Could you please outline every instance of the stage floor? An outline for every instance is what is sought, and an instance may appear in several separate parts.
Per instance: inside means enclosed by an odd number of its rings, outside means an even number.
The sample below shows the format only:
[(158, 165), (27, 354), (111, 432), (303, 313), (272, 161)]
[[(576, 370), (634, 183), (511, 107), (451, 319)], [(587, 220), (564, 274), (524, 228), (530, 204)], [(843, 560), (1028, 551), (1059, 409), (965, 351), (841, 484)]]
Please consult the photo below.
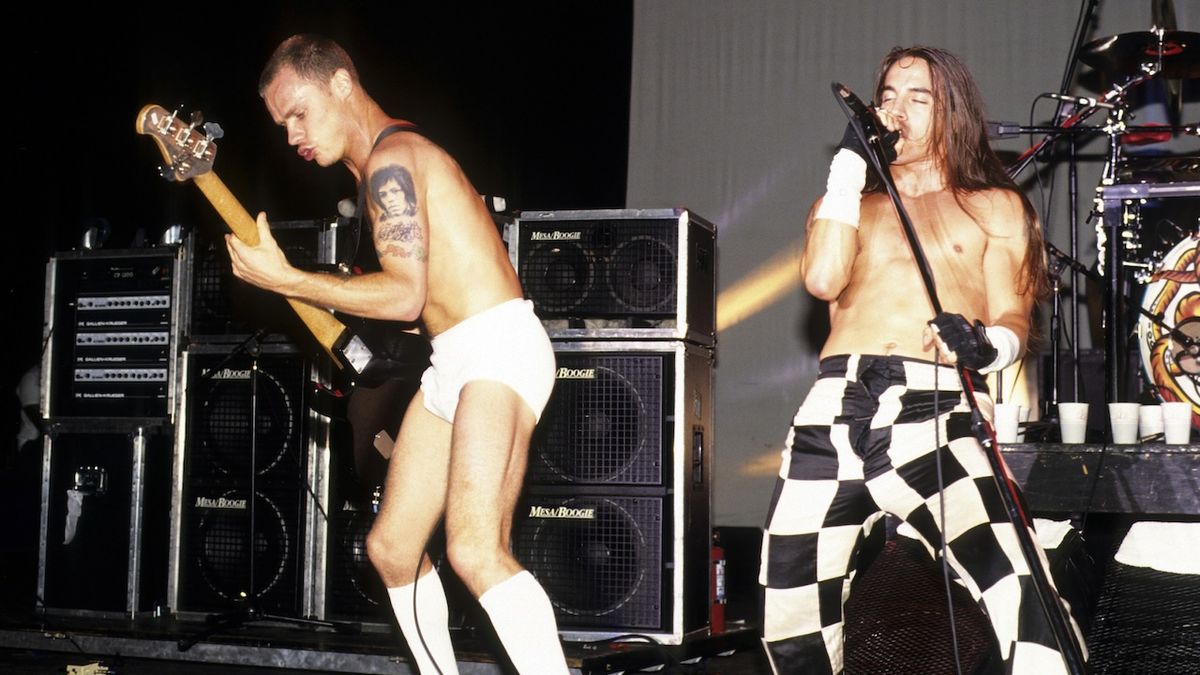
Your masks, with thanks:
[[(0, 673), (65, 673), (67, 665), (82, 666), (98, 662), (119, 675), (174, 673), (261, 675), (312, 673), (415, 673), (401, 640), (389, 628), (371, 624), (359, 634), (343, 635), (328, 629), (314, 629), (262, 621), (223, 631), (181, 652), (177, 644), (206, 628), (202, 621), (182, 621), (171, 617), (130, 620), (116, 618), (51, 615), (21, 619), (7, 615), (0, 623)], [(657, 672), (750, 675), (771, 672), (759, 647), (756, 630), (736, 627), (723, 636), (690, 640), (683, 645), (659, 647), (636, 643), (616, 645), (564, 644), (572, 674), (612, 673), (652, 668)], [(461, 674), (498, 674), (515, 672), (505, 664), (497, 663), (489, 638), (462, 629), (452, 633)]]

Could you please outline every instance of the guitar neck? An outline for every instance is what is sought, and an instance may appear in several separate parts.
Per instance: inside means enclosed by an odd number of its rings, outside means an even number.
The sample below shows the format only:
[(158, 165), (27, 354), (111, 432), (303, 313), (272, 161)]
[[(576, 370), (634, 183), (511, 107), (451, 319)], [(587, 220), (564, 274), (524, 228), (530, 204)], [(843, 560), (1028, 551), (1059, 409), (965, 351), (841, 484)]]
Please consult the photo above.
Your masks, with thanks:
[[(252, 246), (259, 244), (257, 225), (255, 221), (215, 173), (209, 172), (194, 177), (195, 183), (238, 239)], [(341, 361), (333, 356), (334, 346), (346, 330), (346, 326), (336, 319), (330, 312), (303, 301), (287, 298), (288, 303), (331, 358), (341, 368)]]

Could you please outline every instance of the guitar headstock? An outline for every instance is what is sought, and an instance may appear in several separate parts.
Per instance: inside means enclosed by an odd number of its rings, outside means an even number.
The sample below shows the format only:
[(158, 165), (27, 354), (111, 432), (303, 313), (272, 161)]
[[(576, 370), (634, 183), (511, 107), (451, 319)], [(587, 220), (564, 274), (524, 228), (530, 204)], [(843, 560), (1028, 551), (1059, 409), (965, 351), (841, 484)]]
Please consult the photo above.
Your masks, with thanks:
[(220, 137), (220, 128), (213, 124), (206, 124), (197, 129), (200, 123), (198, 114), (195, 121), (190, 122), (180, 119), (176, 113), (170, 113), (160, 106), (152, 104), (146, 106), (139, 112), (136, 123), (137, 132), (151, 137), (156, 143), (166, 163), (159, 169), (167, 180), (184, 181), (211, 171), (216, 151), (215, 139)]

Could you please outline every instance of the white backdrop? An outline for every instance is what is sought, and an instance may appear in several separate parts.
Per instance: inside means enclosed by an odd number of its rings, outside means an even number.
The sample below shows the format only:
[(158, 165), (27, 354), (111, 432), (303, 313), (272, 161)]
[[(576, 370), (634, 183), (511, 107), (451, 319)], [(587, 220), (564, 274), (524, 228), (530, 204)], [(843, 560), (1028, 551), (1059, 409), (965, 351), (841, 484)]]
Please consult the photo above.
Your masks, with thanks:
[[(627, 207), (687, 206), (717, 225), (720, 300), (716, 414), (715, 524), (761, 526), (789, 420), (815, 375), (816, 354), (824, 337), (825, 305), (813, 300), (798, 286), (796, 263), (806, 211), (822, 190), (831, 151), (846, 124), (828, 85), (837, 79), (868, 100), (877, 61), (894, 45), (925, 44), (947, 48), (962, 57), (975, 75), (988, 104), (989, 119), (1026, 123), (1035, 95), (1058, 90), (1081, 4), (1065, 0), (940, 0), (803, 2), (796, 0), (637, 0), (635, 4)], [(1089, 39), (1151, 28), (1150, 1), (1105, 0)], [(1057, 207), (1048, 219), (1049, 240), (1067, 249), (1066, 182), (1060, 179)], [(1099, 165), (1094, 159), (1081, 169), (1080, 204), (1086, 209), (1098, 181)], [(1175, 2), (1180, 30), (1200, 30), (1200, 6), (1190, 1)], [(1096, 259), (1090, 226), (1081, 234), (1084, 263)], [(1027, 140), (998, 141), (998, 150), (1021, 151)], [(1045, 102), (1038, 108), (1039, 122), (1049, 119), (1053, 106)], [(1102, 154), (1103, 143), (1091, 142), (1083, 153)], [(1183, 121), (1195, 122), (1196, 105), (1188, 104)], [(1156, 111), (1149, 108), (1137, 122), (1153, 119)]]

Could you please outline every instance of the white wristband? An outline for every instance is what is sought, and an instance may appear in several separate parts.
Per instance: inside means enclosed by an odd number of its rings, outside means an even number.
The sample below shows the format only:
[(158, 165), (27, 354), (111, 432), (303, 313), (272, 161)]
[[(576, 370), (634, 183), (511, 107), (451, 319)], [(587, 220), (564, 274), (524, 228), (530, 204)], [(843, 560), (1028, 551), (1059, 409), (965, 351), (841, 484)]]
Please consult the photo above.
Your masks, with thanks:
[(982, 374), (986, 374), (1004, 369), (1017, 361), (1020, 350), (1020, 340), (1013, 331), (1003, 326), (994, 325), (985, 327), (984, 331), (992, 345), (997, 351), (997, 357), (989, 364), (978, 371)]
[(838, 221), (857, 228), (860, 220), (861, 194), (866, 182), (866, 172), (867, 166), (865, 160), (853, 151), (843, 148), (836, 153), (831, 163), (824, 197), (815, 215), (815, 219), (826, 219)]

